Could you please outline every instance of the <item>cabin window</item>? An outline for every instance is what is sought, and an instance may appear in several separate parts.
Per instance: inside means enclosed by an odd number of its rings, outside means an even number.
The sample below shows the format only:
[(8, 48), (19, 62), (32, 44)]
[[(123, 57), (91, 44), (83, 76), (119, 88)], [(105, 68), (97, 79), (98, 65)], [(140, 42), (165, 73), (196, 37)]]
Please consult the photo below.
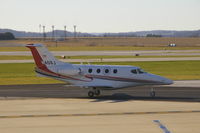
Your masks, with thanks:
[(92, 73), (92, 69), (91, 68), (87, 70), (89, 71), (87, 72)]
[(105, 73), (109, 73), (109, 69), (105, 69)]
[(136, 74), (137, 74), (137, 70), (136, 69), (132, 69), (131, 72), (131, 73)]
[(114, 69), (113, 72), (114, 73), (116, 74), (118, 71), (117, 69)]
[(99, 73), (101, 72), (101, 69), (97, 69), (96, 72)]

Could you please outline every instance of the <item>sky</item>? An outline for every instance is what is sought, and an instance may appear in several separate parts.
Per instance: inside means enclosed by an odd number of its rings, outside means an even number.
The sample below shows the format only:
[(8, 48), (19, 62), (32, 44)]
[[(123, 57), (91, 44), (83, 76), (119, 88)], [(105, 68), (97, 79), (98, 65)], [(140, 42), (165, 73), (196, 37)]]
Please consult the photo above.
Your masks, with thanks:
[(96, 33), (103, 32), (128, 32), (133, 31), (156, 30), (200, 30), (200, 0), (0, 0), (0, 28), (6, 28), (18, 30), (25, 31), (39, 32), (39, 25), (46, 25), (46, 31), (51, 31), (51, 26), (55, 24), (55, 29), (64, 29), (65, 24), (68, 31), (73, 31), (73, 25), (77, 25), (77, 31), (82, 32)]

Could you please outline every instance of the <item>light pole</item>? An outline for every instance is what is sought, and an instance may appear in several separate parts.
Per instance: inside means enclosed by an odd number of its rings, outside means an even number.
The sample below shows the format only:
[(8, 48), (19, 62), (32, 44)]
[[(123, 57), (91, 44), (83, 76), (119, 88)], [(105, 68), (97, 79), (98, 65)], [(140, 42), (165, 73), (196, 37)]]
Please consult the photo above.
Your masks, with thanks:
[(74, 25), (74, 38), (76, 38), (76, 25)]
[(41, 35), (41, 27), (42, 27), (40, 23), (39, 25), (39, 34), (38, 36), (40, 39)]
[(45, 40), (46, 36), (45, 30), (45, 26), (43, 26), (43, 40)]
[(55, 36), (54, 31), (55, 26), (53, 24), (52, 27), (52, 41), (53, 41)]
[(65, 36), (64, 40), (66, 40), (67, 35), (66, 28), (66, 24), (64, 27), (64, 38)]

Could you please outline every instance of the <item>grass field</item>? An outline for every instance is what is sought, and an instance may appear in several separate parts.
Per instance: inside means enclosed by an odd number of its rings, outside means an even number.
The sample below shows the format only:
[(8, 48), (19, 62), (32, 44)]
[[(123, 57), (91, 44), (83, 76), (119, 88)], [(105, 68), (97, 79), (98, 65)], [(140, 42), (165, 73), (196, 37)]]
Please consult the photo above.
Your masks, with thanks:
[(52, 79), (40, 77), (36, 77), (34, 70), (35, 65), (32, 63), (14, 64), (15, 63), (11, 64), (0, 64), (0, 85), (15, 84), (37, 84), (54, 83), (58, 83), (60, 82)]
[[(178, 50), (199, 49), (200, 49), (200, 38), (171, 38), (167, 38), (164, 37), (162, 38), (133, 37), (94, 37), (86, 38), (88, 37), (78, 38), (77, 39), (69, 38), (65, 41), (58, 41), (58, 42), (47, 40), (49, 41), (45, 41), (27, 38), (28, 39), (22, 39), (7, 41), (0, 41), (0, 51), (28, 51), (28, 49), (24, 47), (18, 47), (16, 46), (21, 46), (26, 44), (35, 43), (40, 43), (44, 44), (49, 47), (49, 50), (58, 51), (92, 51), (113, 50), (160, 50), (167, 49), (165, 50), (171, 49)], [(176, 47), (167, 47), (169, 43), (174, 43), (178, 46)], [(13, 47), (3, 47), (5, 46), (15, 46)]]
[[(95, 64), (105, 64), (116, 65), (114, 64), (121, 65), (131, 65), (138, 66), (144, 69), (149, 72), (163, 76), (167, 77), (174, 80), (185, 80), (200, 79), (200, 68), (199, 70), (200, 62), (198, 61), (172, 61), (168, 62), (167, 61), (163, 62), (124, 62), (98, 63), (92, 63)], [(25, 63), (21, 64), (0, 64), (0, 85), (17, 84), (36, 84), (57, 83), (62, 83), (59, 81), (47, 78), (36, 77), (36, 75), (34, 72), (34, 66), (36, 66), (32, 63)]]

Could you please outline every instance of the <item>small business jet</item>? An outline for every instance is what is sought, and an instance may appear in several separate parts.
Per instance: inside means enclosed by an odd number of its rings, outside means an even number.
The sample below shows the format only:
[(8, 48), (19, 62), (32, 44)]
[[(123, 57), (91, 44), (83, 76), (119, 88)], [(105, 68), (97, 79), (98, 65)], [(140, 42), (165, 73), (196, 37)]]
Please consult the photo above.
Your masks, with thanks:
[[(168, 85), (173, 83), (173, 81), (164, 77), (145, 72), (141, 68), (133, 66), (115, 65), (90, 65), (76, 64), (72, 64), (60, 61), (55, 58), (52, 53), (50, 53), (44, 45), (40, 44), (27, 44), (26, 47), (30, 48), (36, 65), (35, 71), (39, 76), (48, 77), (69, 83), (69, 86), (74, 86), (86, 88), (90, 89), (88, 92), (88, 96), (91, 98), (95, 96), (100, 96), (100, 90), (119, 89), (128, 87), (132, 87), (146, 85)], [(150, 94), (153, 98), (155, 96), (155, 92), (152, 88)]]

